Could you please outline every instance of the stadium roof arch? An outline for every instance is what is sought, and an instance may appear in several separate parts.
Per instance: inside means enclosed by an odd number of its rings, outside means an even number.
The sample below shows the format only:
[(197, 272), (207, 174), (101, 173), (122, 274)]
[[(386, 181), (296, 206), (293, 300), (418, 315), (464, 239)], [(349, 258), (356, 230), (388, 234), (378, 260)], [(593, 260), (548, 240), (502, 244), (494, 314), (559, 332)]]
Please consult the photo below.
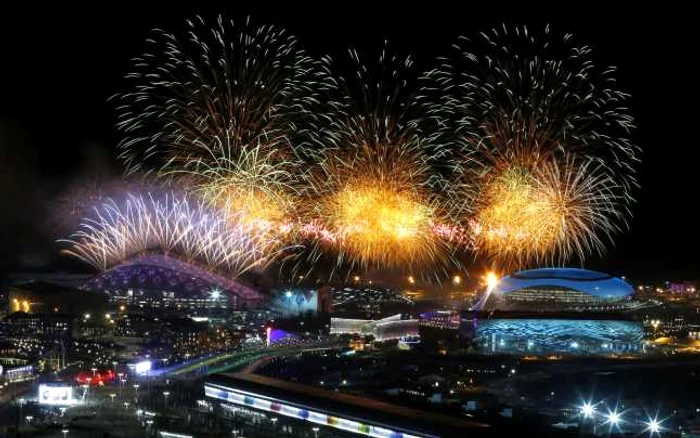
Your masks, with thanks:
[(126, 261), (98, 274), (82, 283), (79, 288), (86, 290), (97, 291), (123, 290), (128, 289), (170, 290), (187, 293), (194, 293), (208, 291), (215, 289), (230, 293), (248, 302), (254, 302), (261, 301), (264, 297), (261, 291), (244, 283), (239, 279), (226, 277), (191, 263), (166, 255), (157, 254), (140, 256)]
[(542, 287), (558, 287), (573, 290), (591, 295), (598, 298), (611, 300), (616, 299), (622, 299), (633, 295), (634, 290), (626, 281), (608, 274), (577, 268), (542, 268), (520, 271), (502, 278), (494, 288), (493, 293), (500, 295), (505, 295), (518, 290)]

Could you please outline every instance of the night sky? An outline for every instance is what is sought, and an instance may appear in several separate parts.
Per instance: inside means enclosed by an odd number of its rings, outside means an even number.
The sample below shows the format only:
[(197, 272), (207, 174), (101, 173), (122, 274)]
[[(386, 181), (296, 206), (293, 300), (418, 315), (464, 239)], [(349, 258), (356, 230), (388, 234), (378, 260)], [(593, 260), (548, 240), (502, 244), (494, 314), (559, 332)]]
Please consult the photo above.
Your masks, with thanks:
[(196, 12), (211, 20), (218, 12), (238, 20), (250, 14), (255, 22), (279, 24), (297, 36), (311, 55), (340, 55), (351, 46), (362, 52), (377, 53), (385, 40), (400, 54), (413, 54), (419, 67), (426, 68), (460, 35), (471, 35), (501, 24), (541, 27), (550, 22), (556, 34), (573, 33), (575, 42), (595, 46), (595, 63), (617, 65), (619, 87), (633, 95), (631, 103), (639, 128), (633, 136), (643, 150), (643, 161), (630, 230), (616, 237), (616, 244), (602, 257), (590, 257), (585, 266), (633, 278), (681, 280), (700, 279), (699, 222), (694, 212), (697, 202), (697, 127), (698, 77), (694, 15), (689, 11), (587, 9), (588, 5), (580, 2), (558, 10), (513, 10), (501, 4), (489, 9), (458, 8), (435, 2), (417, 2), (418, 6), (377, 7), (378, 2), (338, 4), (335, 8), (277, 7), (265, 1), (256, 9), (239, 2), (223, 2), (231, 7), (199, 8), (200, 2), (192, 2), (193, 7), (179, 8), (171, 5), (150, 9), (119, 4), (110, 7), (46, 9), (31, 3), (32, 11), (2, 11), (0, 27), (0, 192), (3, 208), (0, 220), (0, 273), (18, 270), (46, 270), (61, 265), (53, 239), (59, 238), (46, 220), (51, 200), (71, 182), (85, 177), (118, 175), (121, 171), (113, 156), (118, 138), (114, 128), (115, 114), (107, 99), (125, 84), (121, 77), (129, 70), (131, 57), (141, 54), (150, 28), (176, 29)]

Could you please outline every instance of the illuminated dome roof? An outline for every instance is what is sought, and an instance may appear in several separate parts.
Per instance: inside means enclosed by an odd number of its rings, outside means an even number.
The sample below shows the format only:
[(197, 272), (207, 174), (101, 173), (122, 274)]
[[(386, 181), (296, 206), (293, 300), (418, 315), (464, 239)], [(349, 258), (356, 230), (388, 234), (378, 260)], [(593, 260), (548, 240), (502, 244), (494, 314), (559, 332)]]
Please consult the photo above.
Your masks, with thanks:
[(603, 299), (619, 299), (631, 296), (634, 292), (633, 288), (625, 281), (607, 274), (583, 269), (569, 268), (543, 268), (521, 271), (517, 272), (500, 280), (493, 293), (502, 295), (523, 289), (552, 288), (561, 288), (576, 291), (594, 296)]
[(81, 289), (104, 292), (131, 290), (152, 290), (175, 291), (194, 295), (207, 293), (215, 289), (230, 293), (238, 297), (248, 300), (258, 300), (262, 298), (260, 292), (235, 279), (225, 277), (187, 262), (163, 255), (149, 255), (133, 259), (118, 265), (93, 277), (81, 285)]

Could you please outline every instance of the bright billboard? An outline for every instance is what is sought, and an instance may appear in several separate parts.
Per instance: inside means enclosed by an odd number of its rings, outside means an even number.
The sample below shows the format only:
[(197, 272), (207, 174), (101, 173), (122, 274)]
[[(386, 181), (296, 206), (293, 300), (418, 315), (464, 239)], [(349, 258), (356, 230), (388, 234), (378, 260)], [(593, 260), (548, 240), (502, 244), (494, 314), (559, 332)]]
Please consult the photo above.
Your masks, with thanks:
[(39, 404), (61, 406), (68, 406), (77, 403), (77, 401), (73, 396), (73, 388), (70, 386), (56, 386), (43, 384), (39, 386), (38, 399)]

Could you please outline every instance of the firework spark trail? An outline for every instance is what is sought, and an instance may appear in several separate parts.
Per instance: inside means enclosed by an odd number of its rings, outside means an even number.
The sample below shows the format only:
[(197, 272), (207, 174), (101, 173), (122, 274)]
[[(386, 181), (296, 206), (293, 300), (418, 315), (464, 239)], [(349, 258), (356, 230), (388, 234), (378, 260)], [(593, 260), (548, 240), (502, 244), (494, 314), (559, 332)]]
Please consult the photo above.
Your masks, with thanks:
[(235, 276), (253, 268), (264, 266), (271, 257), (270, 248), (276, 248), (278, 244), (254, 235), (246, 227), (233, 225), (230, 218), (223, 217), (216, 211), (209, 208), (202, 202), (190, 200), (174, 193), (170, 193), (161, 198), (150, 195), (128, 195), (123, 203), (111, 200), (94, 209), (94, 216), (83, 220), (79, 230), (68, 239), (60, 241), (70, 246), (64, 252), (80, 259), (103, 271), (132, 257), (146, 252), (160, 252), (173, 255), (188, 262), (203, 264), (212, 270), (223, 269)]
[(307, 221), (312, 227), (303, 229), (320, 238), (313, 242), (315, 251), (334, 254), (337, 266), (347, 265), (354, 268), (405, 268), (419, 275), (443, 276), (447, 265), (456, 263), (449, 247), (433, 229), (434, 224), (442, 219), (443, 207), (432, 188), (434, 173), (430, 165), (432, 139), (417, 128), (421, 114), (405, 77), (412, 68), (412, 60), (388, 56), (386, 46), (375, 69), (367, 67), (356, 52), (350, 51), (351, 75), (338, 74), (333, 61), (327, 60), (328, 76), (335, 79), (334, 95), (327, 100), (330, 111), (328, 126), (319, 135), (320, 150), (317, 168), (310, 178), (311, 195), (316, 202), (310, 203)]
[(123, 135), (120, 157), (129, 171), (155, 172), (163, 178), (183, 179), (214, 206), (230, 210), (241, 208), (248, 221), (270, 229), (282, 227), (282, 217), (293, 216), (299, 181), (303, 179), (301, 162), (313, 133), (318, 131), (319, 112), (312, 110), (319, 105), (318, 95), (328, 84), (319, 63), (306, 55), (295, 38), (275, 26), (254, 26), (248, 21), (239, 26), (220, 17), (212, 28), (199, 17), (187, 23), (186, 31), (181, 34), (157, 30), (149, 41), (149, 52), (134, 60), (132, 73), (126, 76), (132, 88), (115, 97), (118, 103), (118, 128)]
[(600, 163), (591, 159), (579, 164), (572, 156), (563, 160), (544, 163), (534, 171), (511, 166), (488, 185), (478, 203), (477, 212), (471, 222), (471, 235), (477, 250), (498, 258), (503, 266), (517, 267), (529, 262), (561, 263), (573, 256), (581, 257), (592, 252), (599, 251), (605, 246), (600, 234), (609, 236), (618, 230), (615, 219), (624, 218), (623, 200), (617, 199), (622, 191)]
[(448, 159), (454, 170), (450, 198), (454, 207), (450, 214), (456, 222), (469, 223), (473, 249), (496, 260), (521, 267), (536, 262), (562, 263), (571, 258), (584, 259), (588, 253), (601, 251), (614, 232), (625, 227), (636, 181), (635, 169), (640, 150), (630, 141), (633, 119), (626, 105), (629, 96), (616, 88), (613, 68), (599, 68), (590, 60), (592, 48), (573, 46), (570, 34), (559, 40), (555, 39), (548, 28), (533, 34), (526, 28), (504, 28), (484, 33), (475, 40), (461, 39), (454, 56), (442, 59), (438, 68), (424, 75), (421, 93), (425, 101), (432, 102), (428, 118), (445, 142), (456, 146)]
[[(197, 17), (182, 34), (155, 31), (146, 54), (134, 60), (134, 70), (127, 77), (132, 87), (118, 96), (118, 128), (123, 135), (120, 157), (129, 171), (154, 172), (165, 182), (176, 182), (204, 201), (202, 206), (229, 220), (232, 227), (256, 234), (268, 253), (276, 252), (290, 242), (308, 244), (305, 261), (334, 260), (334, 267), (402, 269), (439, 276), (458, 263), (454, 257), (455, 247), (466, 248), (507, 264), (520, 266), (543, 261), (560, 263), (602, 250), (613, 234), (625, 225), (636, 181), (635, 166), (640, 151), (629, 139), (634, 122), (626, 105), (628, 95), (617, 90), (613, 68), (600, 69), (590, 61), (591, 48), (573, 46), (570, 35), (556, 41), (548, 29), (532, 35), (526, 28), (498, 29), (458, 43), (456, 54), (412, 83), (413, 60), (389, 55), (386, 46), (376, 65), (364, 64), (356, 52), (350, 51), (350, 68), (338, 68), (339, 61), (310, 59), (294, 38), (274, 26), (236, 26), (220, 17), (212, 28)], [(129, 251), (128, 247), (173, 246), (210, 264), (221, 265), (212, 240), (200, 255), (196, 240), (173, 240), (179, 232), (157, 232), (159, 217), (132, 215), (154, 232), (141, 236), (134, 230), (120, 229), (137, 241), (122, 246), (115, 230), (103, 238), (107, 251), (100, 257), (95, 249), (84, 254), (101, 267)], [(125, 212), (120, 207), (102, 211), (107, 223)], [(134, 212), (149, 210), (132, 199)]]

